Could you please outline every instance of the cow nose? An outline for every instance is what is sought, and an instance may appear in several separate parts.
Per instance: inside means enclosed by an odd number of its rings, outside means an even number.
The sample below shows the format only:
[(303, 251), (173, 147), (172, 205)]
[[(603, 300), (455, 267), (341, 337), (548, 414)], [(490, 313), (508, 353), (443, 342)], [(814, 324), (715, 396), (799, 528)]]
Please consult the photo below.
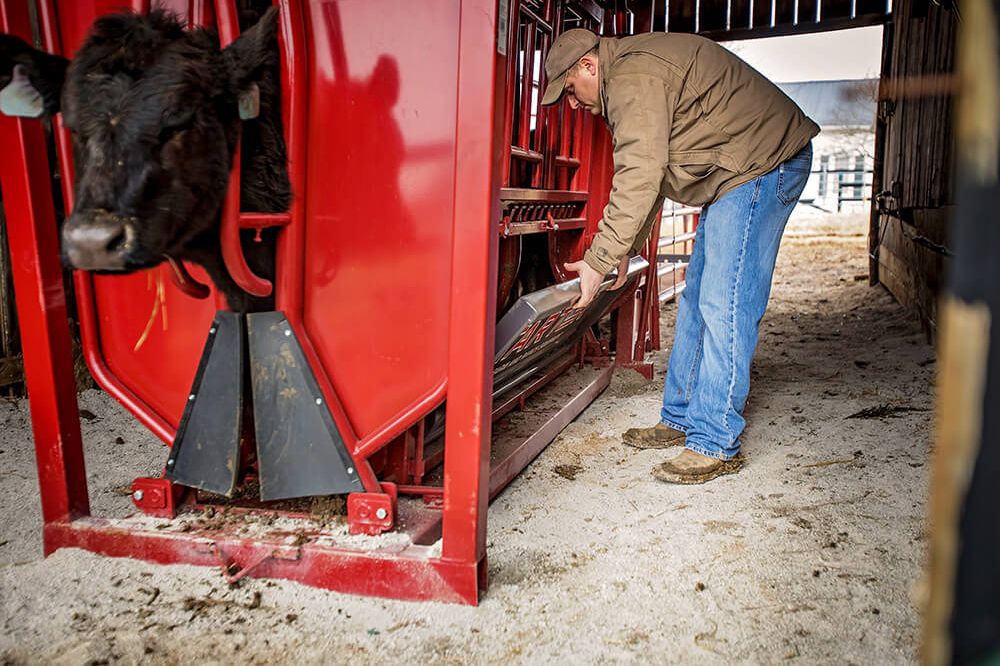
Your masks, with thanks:
[(126, 266), (126, 256), (134, 236), (134, 227), (128, 218), (112, 215), (100, 215), (82, 216), (73, 215), (63, 228), (63, 249), (69, 264), (78, 270), (124, 270)]

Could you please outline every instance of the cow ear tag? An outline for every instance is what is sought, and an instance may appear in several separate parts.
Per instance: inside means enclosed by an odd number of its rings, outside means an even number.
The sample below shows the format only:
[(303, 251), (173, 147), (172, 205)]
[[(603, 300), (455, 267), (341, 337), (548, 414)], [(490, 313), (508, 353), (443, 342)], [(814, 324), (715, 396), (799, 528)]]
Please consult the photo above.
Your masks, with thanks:
[(257, 83), (252, 83), (247, 89), (239, 94), (238, 103), (239, 115), (242, 120), (248, 120), (257, 118), (260, 113), (260, 92)]
[(31, 83), (22, 65), (15, 65), (11, 82), (0, 92), (0, 112), (10, 117), (38, 118), (44, 114), (44, 104), (42, 96)]

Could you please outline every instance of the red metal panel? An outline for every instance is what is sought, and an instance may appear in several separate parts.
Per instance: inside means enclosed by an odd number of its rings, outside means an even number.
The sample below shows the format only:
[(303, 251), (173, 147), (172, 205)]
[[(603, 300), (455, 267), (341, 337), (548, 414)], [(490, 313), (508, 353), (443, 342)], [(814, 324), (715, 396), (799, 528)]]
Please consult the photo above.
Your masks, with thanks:
[[(302, 8), (298, 2), (277, 2), (280, 9), (279, 40), (283, 63), (282, 88), (282, 110), (288, 148), (290, 185), (293, 193), (304, 193), (310, 166), (309, 155), (308, 123), (310, 44), (307, 40)], [(298, 338), (344, 440), (353, 448), (357, 441), (357, 436), (344, 410), (340, 396), (335, 393), (303, 321), (306, 208), (306, 196), (293, 196), (288, 215), (289, 223), (278, 237), (276, 307), (286, 315)], [(354, 451), (355, 466), (367, 491), (372, 494), (382, 491), (370, 464)], [(322, 153), (312, 166), (325, 164)]]
[[(156, 269), (126, 276), (93, 276), (93, 285), (101, 352), (111, 373), (150, 409), (175, 428), (179, 422), (195, 373), (208, 330), (216, 309), (214, 296), (203, 300), (194, 299), (182, 293), (171, 280), (166, 265)], [(211, 281), (201, 270), (191, 266), (192, 275), (202, 283), (211, 285)], [(154, 315), (158, 294), (162, 294), (163, 303)], [(144, 342), (135, 348), (153, 319)]]
[(309, 336), (358, 437), (369, 437), (395, 422), (397, 434), (443, 395), (446, 373), (451, 264), (455, 137), (455, 103), (459, 1), (433, 0), (403, 12), (394, 0), (346, 0), (309, 3), (306, 16), (312, 59), (308, 131), (311, 148), (323, 157), (311, 161), (304, 192), (307, 208), (304, 321)]

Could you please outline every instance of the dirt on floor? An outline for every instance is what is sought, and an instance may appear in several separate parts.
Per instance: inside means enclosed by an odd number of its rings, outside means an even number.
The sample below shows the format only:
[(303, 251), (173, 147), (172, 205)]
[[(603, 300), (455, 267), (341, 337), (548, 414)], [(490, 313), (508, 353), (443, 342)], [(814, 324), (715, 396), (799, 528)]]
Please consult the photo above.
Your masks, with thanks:
[[(281, 581), (245, 580), (230, 588), (215, 569), (116, 560), (69, 548), (42, 560), (39, 505), (27, 401), (0, 402), (0, 663), (376, 663), (390, 659), (420, 663), (599, 662), (708, 663), (909, 663), (917, 657), (935, 358), (918, 325), (883, 289), (869, 287), (864, 219), (812, 215), (798, 212), (783, 243), (772, 299), (754, 366), (744, 445), (747, 463), (742, 472), (699, 486), (668, 486), (652, 479), (650, 469), (678, 451), (635, 451), (620, 443), (622, 430), (656, 423), (667, 351), (652, 355), (657, 371), (651, 384), (632, 371), (617, 372), (612, 384), (492, 505), (489, 515), (489, 591), (477, 608), (357, 598)], [(163, 446), (104, 394), (93, 390), (80, 397), (93, 513), (125, 514), (131, 478), (156, 473), (163, 465)], [(676, 308), (670, 304), (662, 315), (665, 349), (669, 349)]]

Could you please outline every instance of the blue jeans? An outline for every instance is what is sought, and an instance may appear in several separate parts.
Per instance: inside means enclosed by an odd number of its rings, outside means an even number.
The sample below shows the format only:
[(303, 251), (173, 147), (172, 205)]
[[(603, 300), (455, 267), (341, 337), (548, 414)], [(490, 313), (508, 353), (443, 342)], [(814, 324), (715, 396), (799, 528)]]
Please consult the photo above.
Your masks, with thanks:
[(749, 389), (750, 367), (758, 339), (758, 328), (768, 302), (775, 263), (785, 225), (809, 177), (812, 159), (811, 144), (770, 172), (733, 189), (702, 210), (686, 279), (686, 287), (680, 298), (674, 341), (667, 370), (661, 419), (663, 423), (686, 433), (686, 448), (717, 459), (728, 460), (737, 455), (746, 421), (742, 416)]

